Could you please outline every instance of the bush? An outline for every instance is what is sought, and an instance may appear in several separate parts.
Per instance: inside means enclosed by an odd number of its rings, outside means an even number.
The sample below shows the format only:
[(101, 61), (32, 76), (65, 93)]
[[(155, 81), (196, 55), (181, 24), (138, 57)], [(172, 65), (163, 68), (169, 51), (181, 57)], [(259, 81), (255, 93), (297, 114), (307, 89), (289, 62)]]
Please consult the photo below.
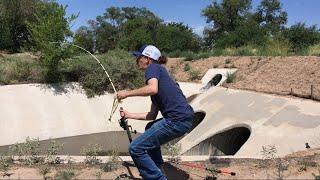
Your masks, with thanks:
[[(66, 80), (69, 81), (79, 81), (89, 97), (93, 97), (95, 95), (102, 95), (106, 91), (113, 93), (113, 89), (110, 82), (105, 73), (98, 63), (89, 55), (81, 55), (83, 56), (78, 56), (71, 59), (67, 59), (66, 61), (62, 62), (62, 71)], [(144, 80), (143, 72), (138, 69), (135, 62), (128, 52), (123, 50), (114, 50), (107, 53), (108, 54), (97, 55), (97, 57), (101, 62), (104, 66), (109, 74), (117, 90), (128, 88), (135, 88), (143, 86)]]
[(101, 145), (97, 144), (91, 144), (87, 147), (83, 147), (81, 150), (81, 155), (82, 155), (86, 156), (85, 163), (88, 164), (98, 164), (102, 161), (96, 157), (104, 153), (104, 151), (102, 149)]
[(304, 49), (308, 48), (308, 46), (314, 45), (319, 43), (320, 41), (320, 34), (319, 30), (315, 25), (313, 26), (307, 27), (305, 23), (298, 23), (294, 25), (284, 31), (284, 37), (289, 40), (289, 41), (292, 45), (292, 49), (294, 52), (298, 52)]
[(39, 157), (40, 152), (40, 144), (39, 139), (32, 139), (29, 137), (27, 137), (26, 141), (23, 143), (13, 145), (10, 149), (12, 155), (25, 156), (25, 159), (22, 160), (23, 163), (27, 165), (33, 165), (42, 162), (43, 158)]
[(41, 68), (39, 63), (34, 59), (32, 59), (17, 57), (16, 57), (12, 55), (2, 58), (0, 58), (0, 85), (3, 84), (8, 85), (6, 84), (19, 83), (29, 83), (42, 82), (43, 78)]
[(265, 46), (261, 47), (258, 52), (257, 54), (261, 56), (284, 56), (288, 55), (289, 52), (291, 47), (290, 42), (289, 44), (288, 40), (281, 38), (269, 38)]
[(188, 71), (189, 73), (189, 79), (193, 81), (195, 80), (199, 80), (200, 76), (200, 72), (196, 70), (192, 70)]
[(226, 83), (233, 83), (235, 81), (236, 77), (236, 73), (228, 73), (227, 76)]
[(67, 170), (58, 171), (55, 176), (54, 179), (59, 180), (70, 180), (75, 176), (75, 172), (71, 169), (67, 169)]
[(315, 56), (320, 56), (320, 44), (318, 44), (316, 45), (310, 46), (308, 49), (308, 55)]
[(190, 70), (190, 66), (189, 63), (185, 63), (187, 64), (184, 64), (184, 71), (186, 72)]

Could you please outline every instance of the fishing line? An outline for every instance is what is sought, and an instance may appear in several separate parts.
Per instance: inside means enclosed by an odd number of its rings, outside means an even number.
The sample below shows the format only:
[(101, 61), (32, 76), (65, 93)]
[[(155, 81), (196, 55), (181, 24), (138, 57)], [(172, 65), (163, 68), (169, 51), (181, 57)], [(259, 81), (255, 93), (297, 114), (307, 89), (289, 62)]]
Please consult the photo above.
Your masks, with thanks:
[[(99, 59), (90, 52), (84, 48), (80, 46), (70, 43), (64, 42), (63, 42), (52, 42), (50, 43), (54, 43), (62, 45), (69, 45), (80, 49), (91, 55), (98, 63), (102, 68), (107, 76), (111, 84), (115, 94), (117, 94), (117, 91), (107, 71)], [(113, 103), (109, 119), (107, 120), (111, 121), (112, 117), (114, 114), (118, 106), (119, 102), (117, 98), (115, 97), (113, 101)]]

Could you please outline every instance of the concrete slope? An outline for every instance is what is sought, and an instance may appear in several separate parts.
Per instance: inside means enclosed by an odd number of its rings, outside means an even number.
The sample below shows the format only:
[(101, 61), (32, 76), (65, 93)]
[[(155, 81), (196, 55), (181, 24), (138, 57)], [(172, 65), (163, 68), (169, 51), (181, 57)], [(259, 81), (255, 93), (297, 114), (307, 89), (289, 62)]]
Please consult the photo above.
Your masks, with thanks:
[(262, 146), (275, 146), (277, 150), (277, 155), (282, 156), (296, 151), (305, 149), (305, 143), (307, 143), (312, 147), (320, 146), (320, 103), (308, 100), (295, 99), (245, 91), (227, 89), (219, 87), (215, 87), (197, 96), (191, 103), (196, 111), (205, 113), (205, 117), (199, 125), (179, 142), (182, 148), (182, 152), (187, 155), (203, 155), (207, 154), (214, 155), (227, 155), (257, 157), (261, 157)]
[[(38, 138), (41, 140), (63, 138), (88, 134), (116, 131), (123, 131), (118, 124), (119, 114), (117, 110), (114, 115), (111, 122), (108, 121), (113, 103), (114, 94), (110, 94), (88, 99), (82, 89), (76, 84), (66, 84), (63, 88), (56, 86), (56, 87), (40, 84), (24, 84), (22, 85), (16, 85), (0, 86), (0, 130), (1, 134), (0, 141), (0, 146), (8, 145), (20, 142), (24, 142), (28, 136), (32, 138)], [(131, 112), (145, 112), (149, 111), (151, 105), (151, 101), (149, 97), (132, 97), (124, 100), (120, 105)], [(198, 92), (202, 85), (189, 83), (179, 83), (182, 89), (187, 97)], [(139, 132), (144, 132), (145, 125), (149, 121), (130, 121), (129, 123)], [(158, 117), (161, 117), (160, 112)]]

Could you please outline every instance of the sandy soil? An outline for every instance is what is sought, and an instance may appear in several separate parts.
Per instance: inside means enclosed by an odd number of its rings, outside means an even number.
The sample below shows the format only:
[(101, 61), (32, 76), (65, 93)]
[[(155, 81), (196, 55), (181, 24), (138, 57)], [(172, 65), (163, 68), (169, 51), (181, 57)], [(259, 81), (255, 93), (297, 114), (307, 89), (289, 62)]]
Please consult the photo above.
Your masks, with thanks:
[[(188, 164), (179, 165), (172, 163), (166, 163), (163, 169), (169, 180), (170, 179), (204, 179), (208, 176), (212, 176), (213, 175), (203, 169), (199, 168), (199, 166), (214, 168), (226, 171), (231, 171), (236, 173), (236, 175), (232, 176), (228, 174), (217, 174), (218, 179), (275, 179), (279, 178), (290, 179), (315, 179), (315, 176), (320, 176), (320, 148), (317, 149), (311, 149), (294, 153), (283, 158), (279, 162), (279, 159), (270, 159), (266, 160), (252, 159), (218, 159), (213, 157), (209, 161), (203, 162), (183, 162)], [(86, 165), (82, 164), (64, 165), (56, 165), (50, 167), (50, 172), (45, 176), (50, 179), (54, 178), (56, 173), (62, 170), (71, 169), (75, 174), (74, 178), (79, 179), (98, 179), (99, 171), (101, 174), (101, 179), (114, 179), (121, 175), (126, 175), (132, 179), (141, 179), (137, 170), (134, 166), (132, 162), (124, 162), (122, 166), (117, 170), (110, 172), (102, 172), (99, 167), (99, 165)], [(15, 165), (10, 168), (9, 174), (11, 179), (42, 179), (43, 176), (39, 173), (40, 166), (23, 166)], [(7, 178), (9, 176), (1, 176), (0, 179)]]
[[(195, 71), (199, 71), (201, 78), (209, 68), (237, 68), (236, 78), (235, 82), (228, 84), (224, 84), (225, 87), (248, 90), (285, 95), (290, 95), (291, 93), (297, 96), (305, 97), (309, 98), (311, 94), (311, 85), (313, 85), (313, 98), (320, 100), (320, 57), (310, 56), (294, 56), (290, 57), (214, 57), (187, 62), (176, 58), (169, 59), (167, 67), (178, 81), (189, 81), (189, 71), (191, 70)], [(186, 62), (191, 68), (186, 73), (184, 69)]]

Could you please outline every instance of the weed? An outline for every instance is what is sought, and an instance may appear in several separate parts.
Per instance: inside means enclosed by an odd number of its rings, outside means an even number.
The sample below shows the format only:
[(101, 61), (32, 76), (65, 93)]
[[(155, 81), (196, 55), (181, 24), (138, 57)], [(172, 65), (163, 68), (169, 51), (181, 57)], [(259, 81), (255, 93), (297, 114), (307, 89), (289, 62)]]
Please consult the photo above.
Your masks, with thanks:
[(75, 171), (74, 173), (73, 169), (69, 168), (68, 169), (59, 171), (56, 173), (54, 179), (59, 180), (71, 180), (75, 175)]
[(236, 73), (227, 73), (227, 76), (226, 83), (233, 83), (235, 81), (236, 77)]
[(277, 158), (276, 165), (277, 170), (277, 174), (275, 175), (277, 175), (277, 179), (280, 180), (284, 179), (283, 172), (286, 170), (288, 170), (288, 165), (284, 164), (284, 163), (281, 158)]
[(39, 173), (42, 175), (44, 180), (48, 179), (50, 177), (45, 176), (51, 172), (51, 171), (50, 167), (47, 165), (42, 165), (44, 166), (40, 166), (39, 169)]
[(315, 180), (320, 180), (320, 165), (318, 165), (318, 174), (312, 173), (312, 175), (313, 175)]
[(189, 63), (185, 63), (184, 66), (184, 71), (186, 72), (190, 70), (191, 69)]
[(95, 172), (94, 176), (95, 175), (97, 180), (101, 180), (102, 174), (102, 172), (100, 171), (99, 171)]
[(2, 156), (1, 154), (0, 159), (0, 171), (5, 173), (9, 170), (10, 166), (10, 162), (11, 164), (12, 162), (11, 158), (9, 158), (5, 156)]
[(49, 147), (48, 147), (46, 155), (46, 162), (50, 164), (59, 164), (61, 163), (61, 159), (59, 157), (55, 156), (59, 154), (57, 153), (63, 149), (63, 144), (53, 140), (54, 141), (50, 141)]
[(198, 80), (200, 77), (200, 72), (196, 70), (192, 70), (188, 71), (189, 75), (189, 79), (193, 81), (194, 80)]
[[(10, 147), (10, 152), (11, 150), (12, 155), (16, 155), (20, 156), (19, 160), (22, 161), (23, 164), (28, 165), (33, 165), (37, 163), (39, 163), (43, 161), (43, 158), (39, 157), (40, 151), (40, 143), (38, 138), (36, 139), (32, 139), (29, 137), (27, 137), (25, 142), (24, 143), (16, 144)], [(22, 158), (21, 160), (21, 156), (24, 156), (23, 160)]]
[(86, 156), (85, 162), (86, 164), (90, 164), (92, 165), (101, 163), (101, 160), (96, 157), (103, 151), (101, 145), (97, 144), (89, 144), (89, 146), (87, 147), (82, 148), (81, 150), (81, 154), (85, 156)]
[(112, 149), (110, 158), (108, 162), (101, 165), (100, 167), (102, 171), (106, 172), (110, 172), (116, 170), (120, 167), (120, 163), (119, 159), (120, 159), (118, 154), (119, 154), (117, 150), (113, 150)]
[(169, 142), (170, 143), (168, 143), (163, 146), (164, 152), (164, 154), (168, 155), (169, 161), (174, 162), (180, 161), (180, 157), (179, 156), (181, 152), (181, 145), (177, 144), (178, 143), (173, 144)]

